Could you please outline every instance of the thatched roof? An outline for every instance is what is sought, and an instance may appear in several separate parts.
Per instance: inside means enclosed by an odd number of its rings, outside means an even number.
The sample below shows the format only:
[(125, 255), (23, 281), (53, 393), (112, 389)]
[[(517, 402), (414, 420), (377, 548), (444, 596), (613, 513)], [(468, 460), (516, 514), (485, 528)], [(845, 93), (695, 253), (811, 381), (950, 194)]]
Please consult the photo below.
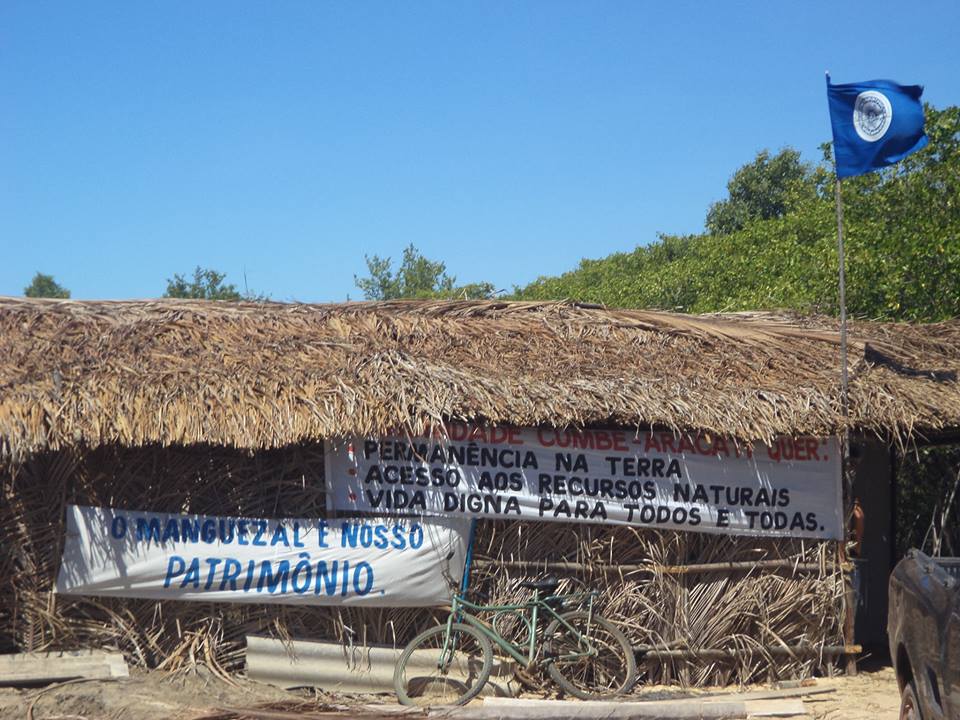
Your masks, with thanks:
[[(731, 433), (745, 439), (767, 439), (777, 434), (834, 433), (843, 425), (839, 396), (839, 347), (835, 320), (752, 314), (704, 316), (584, 307), (566, 303), (459, 302), (406, 302), (315, 305), (175, 301), (85, 302), (0, 298), (0, 456), (23, 457), (41, 449), (76, 444), (210, 443), (258, 449), (350, 433), (376, 433), (410, 423), (415, 429), (445, 417), (507, 424), (564, 426), (609, 423)], [(960, 427), (960, 321), (921, 326), (854, 322), (850, 331), (851, 426), (897, 436)]]

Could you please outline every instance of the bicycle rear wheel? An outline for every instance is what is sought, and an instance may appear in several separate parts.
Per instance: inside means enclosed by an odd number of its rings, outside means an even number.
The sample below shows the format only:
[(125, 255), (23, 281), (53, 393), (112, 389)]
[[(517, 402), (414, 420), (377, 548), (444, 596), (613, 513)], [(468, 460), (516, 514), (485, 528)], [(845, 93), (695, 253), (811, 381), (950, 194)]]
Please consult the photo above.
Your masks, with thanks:
[(406, 647), (399, 658), (394, 675), (394, 686), (401, 704), (423, 706), (465, 704), (479, 693), (490, 676), (493, 656), (491, 644), (485, 636), (471, 626), (461, 623), (452, 623), (448, 640), (446, 624), (436, 626), (416, 636)]
[[(546, 629), (544, 648), (550, 676), (567, 693), (583, 700), (596, 700), (612, 698), (630, 690), (636, 678), (636, 661), (632, 648), (624, 634), (609, 621), (597, 615), (583, 611), (574, 611), (562, 614), (561, 618), (581, 635), (582, 639), (559, 620), (554, 620)], [(596, 651), (596, 655), (581, 655), (585, 650), (583, 639), (587, 639)]]

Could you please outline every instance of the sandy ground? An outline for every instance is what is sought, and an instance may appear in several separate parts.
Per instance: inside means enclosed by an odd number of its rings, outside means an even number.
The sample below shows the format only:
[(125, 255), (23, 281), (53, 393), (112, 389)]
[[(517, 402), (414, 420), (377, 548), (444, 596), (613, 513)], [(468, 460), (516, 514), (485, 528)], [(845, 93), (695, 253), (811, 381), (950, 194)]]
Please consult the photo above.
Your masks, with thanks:
[(170, 720), (202, 716), (219, 708), (253, 706), (307, 699), (307, 695), (298, 695), (265, 685), (238, 679), (234, 686), (200, 668), (200, 673), (171, 675), (159, 672), (131, 669), (129, 678), (109, 680), (70, 681), (39, 688), (0, 688), (0, 719), (29, 718), (33, 720)]
[(821, 678), (817, 680), (817, 687), (828, 687), (835, 688), (835, 692), (809, 696), (803, 700), (811, 715), (818, 720), (897, 720), (900, 706), (900, 697), (895, 675), (891, 666), (877, 670), (862, 672), (856, 677)]
[[(277, 710), (331, 713), (345, 718), (358, 716), (357, 708), (368, 703), (384, 703), (386, 711), (397, 707), (392, 698), (381, 696), (325, 696), (305, 691), (290, 692), (240, 679), (234, 685), (208, 673), (172, 676), (156, 672), (132, 671), (129, 679), (106, 681), (77, 681), (41, 688), (0, 688), (0, 718), (35, 720), (194, 720), (238, 720), (243, 714), (228, 711), (232, 708), (273, 708)], [(892, 668), (861, 672), (857, 677), (819, 678), (814, 688), (831, 688), (833, 692), (809, 695), (803, 699), (811, 717), (820, 720), (895, 720), (899, 707), (899, 695)], [(663, 688), (641, 693), (638, 699), (680, 695), (679, 690)], [(739, 692), (769, 689), (761, 686), (752, 686)], [(372, 720), (379, 714), (367, 711), (363, 713)], [(729, 694), (730, 688), (717, 691)]]

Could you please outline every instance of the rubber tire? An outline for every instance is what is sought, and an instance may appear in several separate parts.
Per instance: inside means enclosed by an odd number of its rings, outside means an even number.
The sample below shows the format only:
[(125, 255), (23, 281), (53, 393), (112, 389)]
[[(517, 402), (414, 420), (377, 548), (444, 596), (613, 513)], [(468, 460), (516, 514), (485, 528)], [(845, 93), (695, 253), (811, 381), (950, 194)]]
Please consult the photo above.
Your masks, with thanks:
[(901, 692), (901, 704), (899, 716), (900, 720), (923, 720), (914, 682), (911, 680), (905, 684)]
[[(624, 682), (617, 690), (603, 693), (592, 693), (581, 690), (571, 683), (562, 673), (555, 663), (548, 662), (548, 671), (552, 679), (568, 694), (583, 700), (600, 700), (611, 699), (629, 692), (632, 688), (637, 678), (636, 658), (633, 649), (625, 635), (610, 621), (593, 613), (591, 620), (594, 624), (600, 625), (612, 636), (622, 649), (627, 672)], [(547, 627), (545, 636), (547, 640), (544, 645), (544, 651), (550, 655), (553, 634), (560, 625), (560, 621), (555, 619)], [(569, 622), (571, 618), (581, 617), (585, 618), (590, 614), (585, 611), (580, 610), (561, 614), (561, 617)]]
[[(478, 695), (490, 677), (493, 663), (493, 653), (491, 644), (488, 638), (471, 626), (463, 623), (452, 623), (451, 631), (462, 632), (478, 640), (483, 656), (481, 669), (474, 686), (456, 700), (453, 705), (461, 705), (465, 704)], [(420, 633), (407, 644), (397, 662), (394, 674), (394, 686), (399, 702), (404, 705), (424, 707), (413, 702), (407, 694), (406, 689), (403, 685), (403, 671), (413, 652), (418, 649), (425, 639), (442, 632), (446, 632), (447, 626), (443, 623)]]

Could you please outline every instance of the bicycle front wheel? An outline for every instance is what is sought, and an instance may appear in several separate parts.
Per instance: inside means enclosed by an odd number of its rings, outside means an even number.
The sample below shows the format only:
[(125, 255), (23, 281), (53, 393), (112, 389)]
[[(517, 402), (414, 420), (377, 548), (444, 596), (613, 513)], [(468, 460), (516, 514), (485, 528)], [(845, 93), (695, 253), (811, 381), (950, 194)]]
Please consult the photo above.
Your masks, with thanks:
[[(630, 690), (636, 677), (636, 661), (632, 648), (624, 634), (609, 621), (587, 611), (573, 611), (561, 615), (563, 622), (555, 620), (547, 626), (544, 645), (545, 656), (550, 676), (565, 692), (584, 700), (608, 699)], [(595, 652), (588, 652), (591, 647)]]
[(436, 626), (418, 635), (406, 646), (399, 659), (394, 674), (394, 685), (399, 701), (405, 705), (428, 706), (465, 704), (479, 693), (491, 674), (493, 654), (490, 642), (481, 632), (466, 624), (453, 622), (448, 636), (446, 624)]

